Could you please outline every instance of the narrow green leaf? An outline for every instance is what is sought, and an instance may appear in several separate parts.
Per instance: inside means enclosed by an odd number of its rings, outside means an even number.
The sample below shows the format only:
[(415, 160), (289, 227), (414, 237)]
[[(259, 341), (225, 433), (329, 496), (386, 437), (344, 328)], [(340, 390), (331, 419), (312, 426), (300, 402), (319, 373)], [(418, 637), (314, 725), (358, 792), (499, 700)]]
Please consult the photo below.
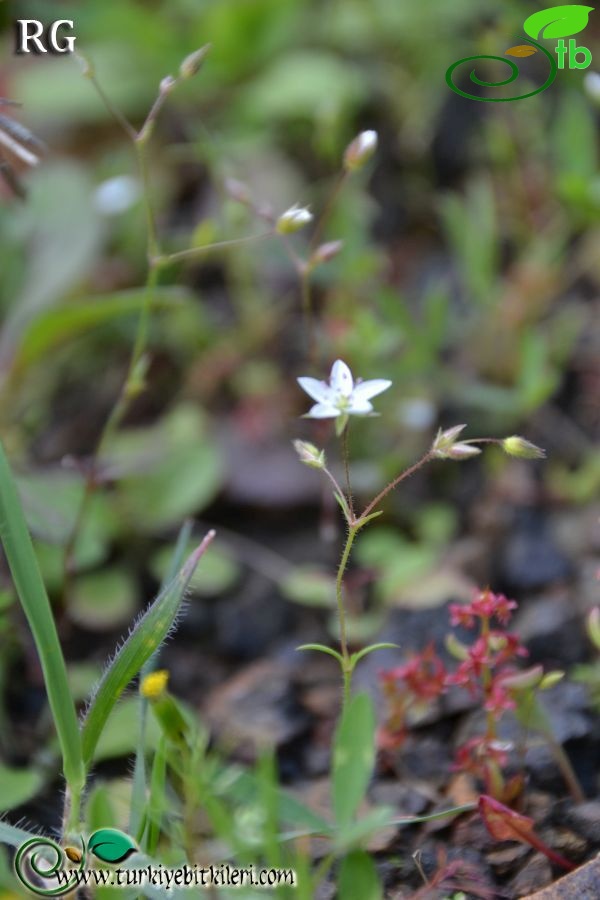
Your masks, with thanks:
[(279, 790), (278, 794), (279, 810), (279, 815), (281, 820), (299, 828), (309, 829), (312, 834), (325, 835), (329, 834), (331, 830), (331, 826), (328, 821), (308, 807), (295, 797), (284, 790)]
[(0, 842), (8, 845), (17, 848), (27, 841), (37, 835), (26, 830), (10, 824), (4, 821), (0, 820)]
[(341, 664), (343, 663), (343, 659), (340, 653), (331, 648), (321, 644), (304, 644), (295, 648), (299, 651), (311, 650), (321, 652), (329, 655), (335, 658)]
[(371, 521), (379, 517), (383, 514), (383, 510), (378, 510), (362, 518), (355, 524), (355, 528), (357, 531), (363, 528), (367, 524)]
[(392, 643), (379, 643), (365, 647), (352, 655), (351, 660), (354, 667), (362, 658), (375, 651), (382, 649), (398, 649), (399, 645)]
[(340, 868), (338, 885), (339, 891), (338, 896), (347, 900), (382, 900), (383, 894), (381, 886), (373, 860), (365, 851), (357, 850), (343, 858)]
[(526, 19), (524, 25), (525, 32), (534, 39), (543, 38), (549, 39), (560, 38), (574, 35), (582, 31), (587, 26), (590, 12), (595, 8), (577, 4), (568, 4), (541, 10), (533, 14)]
[(337, 491), (333, 491), (333, 495), (335, 499), (339, 505), (342, 511), (347, 522), (350, 524), (350, 515), (347, 502), (343, 496)]
[(463, 813), (472, 811), (477, 808), (477, 803), (470, 803), (456, 807), (452, 807), (435, 813), (419, 816), (414, 816), (398, 818), (391, 820), (389, 824), (400, 826), (409, 826), (425, 822), (434, 821), (449, 816), (457, 816)]
[[(138, 740), (136, 750), (130, 807), (129, 830), (132, 834), (138, 834), (141, 827), (146, 803), (146, 737), (148, 713), (148, 700), (144, 697), (140, 697), (140, 707), (138, 727)], [(165, 590), (167, 586), (175, 577), (183, 565), (186, 552), (190, 538), (192, 526), (190, 520), (182, 526), (175, 546), (161, 582), (161, 590)], [(152, 655), (145, 663), (141, 670), (140, 678), (143, 678), (154, 670), (156, 655)]]
[(61, 748), (65, 778), (71, 787), (77, 790), (82, 787), (84, 780), (81, 742), (75, 708), (71, 697), (64, 659), (50, 605), (26, 523), (14, 480), (1, 443), (0, 444), (0, 536), (17, 593), (32, 632), (42, 669), (50, 706)]
[(191, 555), (179, 574), (155, 600), (138, 621), (106, 670), (92, 698), (82, 726), (83, 759), (86, 765), (90, 765), (96, 745), (112, 709), (126, 687), (139, 672), (148, 658), (157, 650), (172, 629), (181, 607), (185, 591), (201, 557), (214, 537), (214, 532), (210, 531), (195, 552)]
[(343, 828), (338, 830), (335, 836), (335, 847), (337, 852), (350, 850), (361, 846), (366, 839), (378, 831), (389, 827), (393, 821), (394, 811), (393, 807), (378, 807), (363, 817), (351, 822)]
[[(145, 289), (137, 289), (129, 291), (118, 292), (105, 296), (98, 296), (88, 300), (67, 303), (45, 310), (36, 316), (27, 327), (13, 365), (20, 368), (30, 365), (61, 344), (85, 332), (124, 316), (136, 313), (147, 303), (147, 293)], [(185, 291), (162, 286), (153, 293), (152, 301), (154, 309), (174, 307), (191, 296)]]
[(371, 699), (366, 693), (356, 695), (351, 699), (343, 713), (335, 737), (333, 761), (333, 804), (336, 823), (342, 829), (351, 822), (364, 798), (373, 770), (375, 758), (375, 716)]

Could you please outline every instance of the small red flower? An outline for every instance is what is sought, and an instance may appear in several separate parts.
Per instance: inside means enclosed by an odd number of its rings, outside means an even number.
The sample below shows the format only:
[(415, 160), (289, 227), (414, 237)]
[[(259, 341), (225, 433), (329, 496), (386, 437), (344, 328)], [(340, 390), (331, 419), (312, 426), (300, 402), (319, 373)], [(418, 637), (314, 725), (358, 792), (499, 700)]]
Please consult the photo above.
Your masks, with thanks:
[(474, 627), (475, 621), (473, 610), (471, 605), (465, 604), (452, 604), (449, 606), (450, 620), (452, 626), (461, 626), (469, 629)]

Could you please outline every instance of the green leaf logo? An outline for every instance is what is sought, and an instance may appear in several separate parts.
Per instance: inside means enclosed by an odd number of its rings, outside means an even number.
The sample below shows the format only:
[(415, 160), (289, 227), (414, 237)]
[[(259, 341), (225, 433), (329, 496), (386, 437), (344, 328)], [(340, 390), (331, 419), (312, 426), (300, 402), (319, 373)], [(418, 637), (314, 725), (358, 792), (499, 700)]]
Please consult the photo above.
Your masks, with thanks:
[(88, 850), (103, 862), (116, 863), (122, 862), (138, 849), (136, 845), (128, 835), (116, 829), (108, 828), (104, 828), (94, 832), (89, 839), (88, 844)]
[(575, 4), (573, 5), (563, 5), (539, 11), (527, 18), (524, 24), (524, 29), (528, 36), (534, 39), (545, 38), (549, 39), (566, 37), (574, 35), (584, 30), (588, 23), (589, 13), (595, 8), (582, 5)]

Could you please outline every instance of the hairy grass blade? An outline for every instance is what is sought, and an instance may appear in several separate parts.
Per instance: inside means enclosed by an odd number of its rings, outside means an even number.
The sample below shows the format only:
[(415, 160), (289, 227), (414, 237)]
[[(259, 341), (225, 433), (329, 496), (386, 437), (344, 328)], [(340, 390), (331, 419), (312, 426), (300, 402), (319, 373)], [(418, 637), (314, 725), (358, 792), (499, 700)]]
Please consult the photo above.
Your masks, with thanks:
[(201, 557), (216, 534), (211, 530), (189, 558), (175, 579), (164, 589), (132, 628), (129, 635), (107, 667), (93, 695), (82, 726), (83, 759), (86, 766), (91, 764), (95, 748), (103, 728), (113, 708), (123, 691), (165, 639), (173, 627), (181, 607), (185, 591)]
[[(136, 753), (131, 797), (129, 827), (129, 833), (135, 835), (139, 832), (145, 810), (146, 800), (146, 780), (145, 739), (148, 708), (148, 699), (140, 697), (139, 729), (137, 749)], [(169, 568), (161, 585), (161, 590), (165, 590), (168, 584), (174, 579), (184, 563), (186, 549), (189, 543), (192, 529), (192, 523), (188, 521), (183, 526), (179, 534), (176, 545), (171, 558)], [(152, 655), (145, 663), (141, 670), (140, 677), (142, 679), (153, 670), (156, 656)]]

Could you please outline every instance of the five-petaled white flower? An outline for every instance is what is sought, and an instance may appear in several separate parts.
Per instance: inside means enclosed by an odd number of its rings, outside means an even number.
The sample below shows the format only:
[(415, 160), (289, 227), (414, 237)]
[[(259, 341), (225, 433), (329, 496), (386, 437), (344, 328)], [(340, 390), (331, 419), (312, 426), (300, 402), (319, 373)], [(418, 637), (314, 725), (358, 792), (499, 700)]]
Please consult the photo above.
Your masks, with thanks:
[(344, 428), (349, 415), (368, 416), (374, 412), (371, 399), (389, 388), (392, 382), (384, 379), (376, 379), (365, 381), (359, 379), (355, 382), (348, 365), (339, 359), (333, 364), (328, 382), (309, 377), (301, 377), (297, 379), (301, 387), (316, 403), (305, 417), (321, 419), (330, 418), (338, 418), (338, 425)]

